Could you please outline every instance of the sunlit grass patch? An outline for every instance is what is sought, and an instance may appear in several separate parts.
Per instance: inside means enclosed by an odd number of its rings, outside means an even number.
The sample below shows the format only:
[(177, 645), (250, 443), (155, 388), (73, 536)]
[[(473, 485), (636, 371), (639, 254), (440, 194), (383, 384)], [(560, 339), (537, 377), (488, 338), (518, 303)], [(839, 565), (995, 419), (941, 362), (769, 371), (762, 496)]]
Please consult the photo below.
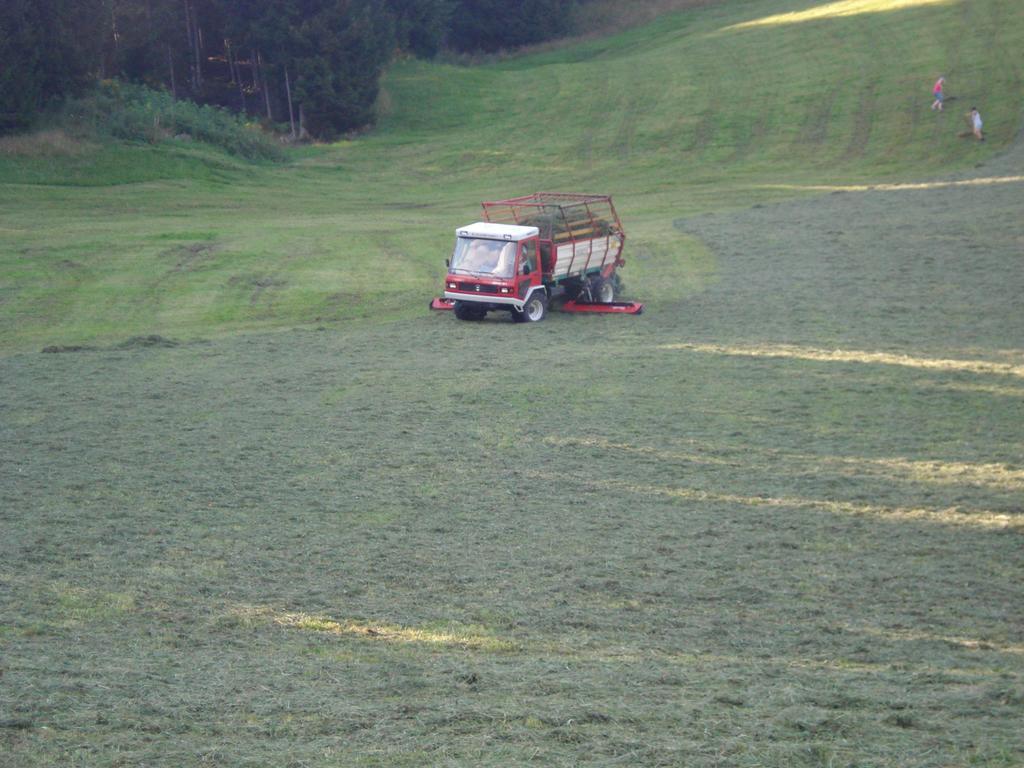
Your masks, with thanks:
[[(905, 507), (858, 503), (840, 500), (807, 498), (797, 496), (749, 495), (676, 486), (634, 483), (612, 479), (591, 479), (589, 484), (609, 490), (616, 490), (643, 496), (659, 496), (701, 503), (718, 503), (748, 507), (781, 507), (812, 510), (846, 516), (862, 516), (893, 521), (934, 523), (958, 527), (985, 529), (1008, 529), (1024, 532), (1024, 516), (987, 510), (952, 507), (947, 508)], [(564, 481), (564, 477), (545, 472), (532, 472), (531, 476), (548, 481)]]
[(550, 435), (544, 438), (544, 443), (556, 447), (589, 449), (612, 454), (621, 453), (647, 456), (662, 462), (678, 462), (727, 467), (742, 467), (754, 457), (762, 462), (770, 459), (776, 467), (781, 462), (793, 472), (805, 473), (885, 477), (897, 481), (942, 485), (972, 485), (1024, 493), (1024, 470), (1001, 463), (985, 463), (915, 459), (903, 457), (869, 457), (818, 455), (745, 446), (740, 455), (721, 444), (693, 440), (689, 451), (671, 450), (638, 443), (619, 442), (596, 436)]
[(1005, 398), (1024, 398), (1024, 387), (980, 382), (946, 381), (924, 380), (916, 384), (919, 388), (937, 391), (954, 392), (961, 392), (971, 394), (982, 394)]
[(1024, 655), (1024, 643), (988, 638), (972, 638), (932, 633), (914, 629), (904, 628), (900, 629), (865, 626), (851, 627), (849, 631), (877, 638), (883, 638), (890, 641), (938, 641), (954, 647), (974, 651), (992, 651), (1005, 654)]
[(785, 344), (763, 345), (731, 345), (684, 343), (658, 345), (661, 350), (678, 350), (732, 356), (791, 359), (821, 362), (878, 364), (930, 370), (1002, 375), (1024, 377), (1024, 365), (977, 360), (937, 359), (886, 352), (834, 349), (824, 349)]
[(981, 463), (927, 460), (911, 460), (903, 458), (826, 457), (822, 458), (805, 457), (809, 460), (818, 461), (827, 466), (849, 467), (861, 474), (878, 474), (897, 479), (945, 485), (966, 484), (1006, 490), (1024, 492), (1024, 470), (1013, 468), (1001, 463)]
[(129, 593), (117, 592), (106, 592), (61, 582), (50, 585), (51, 594), (56, 598), (56, 606), (63, 619), (75, 622), (87, 622), (107, 619), (133, 612), (136, 608), (135, 597)]
[(841, 18), (866, 14), (874, 14), (905, 10), (927, 6), (952, 5), (960, 0), (836, 0), (818, 5), (802, 11), (775, 14), (726, 27), (725, 31), (741, 30), (760, 27), (770, 27)]
[(325, 616), (300, 613), (286, 613), (276, 615), (273, 620), (276, 625), (286, 628), (366, 638), (396, 643), (411, 643), (432, 646), (470, 649), (491, 652), (514, 652), (520, 648), (516, 643), (498, 637), (488, 632), (482, 627), (451, 624), (440, 627), (405, 627), (380, 623), (349, 620), (339, 621)]
[(760, 184), (757, 188), (793, 191), (840, 192), (881, 192), (904, 191), (930, 191), (934, 190), (992, 186), (999, 185), (1024, 183), (1024, 176), (1018, 175), (983, 177), (969, 179), (920, 182), (863, 184), (830, 185), (824, 184)]

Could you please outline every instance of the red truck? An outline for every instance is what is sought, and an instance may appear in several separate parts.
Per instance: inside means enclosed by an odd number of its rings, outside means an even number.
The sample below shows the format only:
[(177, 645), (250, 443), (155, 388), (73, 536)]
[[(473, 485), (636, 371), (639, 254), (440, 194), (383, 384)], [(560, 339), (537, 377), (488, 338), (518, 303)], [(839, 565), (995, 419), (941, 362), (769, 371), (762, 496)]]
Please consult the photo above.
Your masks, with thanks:
[(433, 300), (432, 309), (452, 309), (459, 320), (483, 320), (490, 311), (508, 311), (515, 322), (537, 322), (545, 319), (551, 300), (565, 296), (564, 311), (639, 314), (643, 308), (642, 304), (615, 301), (619, 283), (617, 271), (625, 263), (621, 255), (626, 237), (610, 196), (568, 193), (537, 193), (527, 196), (482, 203), (485, 219), (456, 230), (456, 243), (448, 268), (443, 298)]

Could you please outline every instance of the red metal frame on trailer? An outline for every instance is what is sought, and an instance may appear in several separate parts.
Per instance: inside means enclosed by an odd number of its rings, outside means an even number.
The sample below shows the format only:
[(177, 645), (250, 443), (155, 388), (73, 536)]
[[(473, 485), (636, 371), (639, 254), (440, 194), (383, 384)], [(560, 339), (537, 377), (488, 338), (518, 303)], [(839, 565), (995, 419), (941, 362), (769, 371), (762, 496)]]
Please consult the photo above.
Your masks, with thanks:
[[(600, 269), (602, 277), (608, 277), (626, 262), (621, 257), (625, 241), (625, 234), (619, 217), (609, 195), (578, 193), (537, 192), (532, 194), (495, 201), (484, 201), (482, 206), (486, 220), (495, 223), (538, 226), (543, 253), (545, 245), (549, 255), (547, 260), (542, 259), (545, 279), (552, 279), (556, 282), (574, 273), (578, 257), (587, 259), (580, 269), (585, 273)], [(600, 261), (592, 263), (594, 234), (606, 242), (601, 254)], [(571, 257), (563, 272), (556, 274), (557, 266), (562, 263), (561, 250), (567, 246), (571, 249)], [(578, 240), (588, 243), (589, 247), (577, 253)]]
[[(482, 319), (489, 311), (510, 310), (514, 320), (525, 318), (533, 323), (543, 318), (549, 301), (564, 296), (570, 299), (560, 306), (566, 312), (641, 314), (644, 307), (639, 303), (614, 301), (617, 284), (614, 278), (617, 269), (626, 263), (622, 256), (626, 236), (610, 195), (578, 193), (538, 192), (533, 194), (481, 203), (485, 220), (456, 230), (457, 245), (445, 283), (444, 296), (433, 300), (429, 306), (435, 310), (454, 310), (460, 320)], [(469, 253), (479, 252), (478, 239), (505, 241), (514, 244), (513, 264), (509, 265), (507, 255), (502, 256), (500, 273), (490, 274), (497, 261), (482, 272), (467, 271), (463, 263)], [(460, 250), (458, 244), (473, 242), (472, 251)]]

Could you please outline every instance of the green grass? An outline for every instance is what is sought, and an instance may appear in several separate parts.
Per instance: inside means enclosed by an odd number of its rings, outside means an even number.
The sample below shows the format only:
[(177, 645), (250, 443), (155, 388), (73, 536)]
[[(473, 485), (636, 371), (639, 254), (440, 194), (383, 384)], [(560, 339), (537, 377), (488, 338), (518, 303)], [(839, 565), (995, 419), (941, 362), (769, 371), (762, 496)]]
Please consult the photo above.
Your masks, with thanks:
[[(1024, 478), (1024, 343), (1019, 218), (1024, 167), (1017, 59), (1024, 28), (1018, 3), (983, 0), (727, 32), (729, 26), (814, 4), (760, 0), (687, 10), (621, 35), (474, 68), (405, 62), (389, 73), (381, 129), (349, 143), (293, 151), (287, 166), (249, 164), (200, 145), (77, 145), (56, 137), (0, 145), (0, 758), (3, 765), (448, 766), (1015, 766), (1024, 761), (1024, 634), (1020, 623)], [(546, 189), (613, 193), (628, 235), (624, 282), (648, 308), (640, 317), (552, 315), (541, 324), (463, 323), (425, 307), (438, 288), (454, 228), (478, 216), (478, 200)], [(958, 138), (960, 104), (977, 97), (990, 137), (983, 145)], [(944, 116), (928, 112), (928, 87), (940, 72), (958, 97)]]
[[(107, 146), (70, 158), (33, 158), (0, 152), (0, 198), (1, 347), (22, 350), (46, 343), (79, 343), (154, 332), (187, 337), (373, 317), (411, 317), (439, 282), (453, 228), (479, 216), (478, 200), (545, 189), (609, 192), (617, 198), (634, 253), (659, 253), (657, 273), (637, 263), (626, 274), (636, 294), (656, 301), (658, 286), (686, 280), (697, 245), (668, 226), (673, 217), (700, 211), (733, 209), (793, 196), (808, 184), (926, 179), (983, 163), (1011, 143), (1020, 125), (1021, 63), (1012, 55), (1024, 38), (1020, 4), (1002, 1), (913, 4), (901, 10), (744, 29), (732, 27), (804, 5), (767, 0), (680, 12), (618, 36), (473, 69), (409, 61), (396, 66), (385, 81), (380, 130), (355, 142), (296, 152), (289, 167), (248, 165), (215, 151), (185, 144)], [(192, 230), (195, 217), (216, 236), (205, 257), (184, 268), (165, 238)], [(973, 102), (981, 107), (989, 137), (984, 145), (957, 138), (963, 112)], [(942, 116), (928, 111), (930, 83), (942, 72), (954, 99)], [(74, 301), (92, 311), (51, 312), (52, 305), (66, 305), (72, 284)], [(68, 276), (66, 263), (82, 265), (78, 275)], [(183, 240), (180, 248), (210, 246)]]

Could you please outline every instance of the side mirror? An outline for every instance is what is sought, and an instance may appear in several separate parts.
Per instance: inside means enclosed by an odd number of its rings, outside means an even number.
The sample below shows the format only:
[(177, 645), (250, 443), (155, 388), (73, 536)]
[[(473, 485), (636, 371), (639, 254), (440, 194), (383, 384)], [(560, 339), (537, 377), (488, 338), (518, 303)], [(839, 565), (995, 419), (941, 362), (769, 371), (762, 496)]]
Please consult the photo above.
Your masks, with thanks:
[(446, 257), (445, 262), (446, 268), (450, 268), (450, 259), (447, 259)]

